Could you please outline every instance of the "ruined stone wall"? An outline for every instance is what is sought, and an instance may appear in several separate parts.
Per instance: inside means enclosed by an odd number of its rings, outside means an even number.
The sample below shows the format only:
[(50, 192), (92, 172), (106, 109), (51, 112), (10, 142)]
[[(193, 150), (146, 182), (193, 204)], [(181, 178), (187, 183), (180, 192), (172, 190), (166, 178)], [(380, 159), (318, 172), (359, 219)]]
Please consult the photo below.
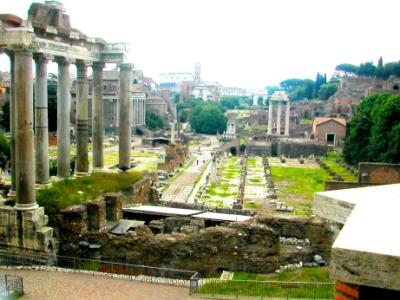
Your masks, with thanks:
[(258, 223), (266, 225), (276, 231), (279, 236), (290, 237), (294, 237), (298, 239), (309, 239), (312, 252), (320, 255), (329, 261), (331, 247), (333, 243), (333, 239), (334, 233), (332, 232), (328, 223), (318, 218), (292, 217), (282, 217), (260, 216), (256, 219)]
[[(203, 273), (215, 274), (224, 269), (235, 271), (241, 271), (263, 273), (273, 272), (278, 268), (280, 263), (278, 237), (273, 230), (263, 225), (233, 223), (226, 226), (220, 226), (203, 229), (198, 233), (188, 234), (177, 233), (169, 234), (153, 234), (147, 226), (143, 226), (135, 232), (120, 236), (103, 233), (88, 233), (79, 238), (92, 244), (101, 244), (101, 259), (113, 259), (129, 263), (172, 268), (197, 270)], [(78, 239), (74, 242), (78, 244)]]
[(247, 146), (246, 150), (248, 154), (248, 155), (263, 156), (271, 156), (271, 143), (265, 142), (250, 141)]
[(356, 188), (362, 186), (358, 182), (354, 182), (336, 181), (327, 181), (325, 182), (324, 191), (337, 190), (343, 189)]
[(151, 183), (151, 179), (149, 178), (143, 178), (130, 186), (126, 195), (127, 196), (124, 202), (124, 204), (140, 203), (144, 204), (149, 202), (150, 198)]
[(373, 163), (359, 163), (359, 182), (366, 184), (385, 184), (400, 183), (400, 164)]
[(312, 155), (319, 156), (324, 156), (327, 154), (328, 146), (324, 144), (318, 142), (314, 142), (307, 140), (303, 142), (292, 140), (281, 140), (277, 141), (277, 156), (285, 155), (287, 157), (294, 158), (299, 157), (302, 155), (305, 157)]

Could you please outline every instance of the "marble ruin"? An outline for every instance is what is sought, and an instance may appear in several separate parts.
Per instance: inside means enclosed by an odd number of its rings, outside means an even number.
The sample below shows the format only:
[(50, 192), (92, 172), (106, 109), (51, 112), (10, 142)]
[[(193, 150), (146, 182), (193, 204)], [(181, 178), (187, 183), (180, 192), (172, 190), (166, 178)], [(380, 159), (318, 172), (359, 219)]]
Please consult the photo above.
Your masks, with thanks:
[[(288, 97), (285, 92), (275, 92), (271, 97), (269, 101), (268, 125), (268, 134), (271, 135), (272, 133), (272, 129), (276, 127), (276, 134), (281, 136), (281, 124), (282, 106), (286, 104), (285, 121), (285, 128), (284, 135), (289, 137), (290, 115), (290, 102)], [(274, 107), (276, 107), (276, 113), (275, 122), (273, 115)]]
[[(52, 228), (46, 227), (47, 220), (43, 208), (39, 208), (35, 196), (35, 183), (44, 184), (49, 183), (48, 160), (47, 74), (47, 62), (51, 60), (58, 63), (58, 114), (57, 118), (58, 158), (58, 177), (63, 178), (70, 176), (70, 65), (75, 64), (77, 68), (77, 146), (76, 173), (81, 175), (89, 173), (88, 152), (88, 80), (87, 71), (90, 66), (93, 71), (93, 90), (92, 94), (93, 106), (92, 120), (93, 124), (93, 169), (102, 169), (104, 165), (103, 158), (103, 142), (104, 138), (102, 76), (105, 63), (117, 63), (120, 70), (119, 77), (120, 90), (119, 113), (119, 169), (125, 170), (130, 168), (130, 157), (132, 102), (132, 73), (133, 65), (125, 62), (128, 46), (122, 43), (108, 43), (99, 38), (92, 38), (71, 27), (70, 20), (61, 3), (54, 1), (48, 1), (44, 3), (33, 3), (28, 12), (28, 21), (13, 15), (1, 15), (0, 19), (5, 30), (0, 33), (0, 49), (9, 56), (11, 71), (11, 113), (12, 188), (16, 193), (16, 203), (14, 207), (2, 206), (1, 211), (2, 224), (6, 224), (11, 230), (4, 228), (2, 246), (17, 247), (32, 250), (50, 252), (54, 247)], [(36, 66), (35, 97), (35, 107), (33, 107), (33, 80), (31, 72), (33, 60)]]

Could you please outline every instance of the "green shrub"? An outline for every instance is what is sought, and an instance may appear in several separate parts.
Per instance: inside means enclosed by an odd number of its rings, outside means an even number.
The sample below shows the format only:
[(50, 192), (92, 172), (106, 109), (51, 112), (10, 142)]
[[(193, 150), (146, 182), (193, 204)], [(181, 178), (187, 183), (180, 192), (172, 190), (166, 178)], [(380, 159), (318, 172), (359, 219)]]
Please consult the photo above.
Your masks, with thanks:
[(49, 224), (53, 226), (55, 225), (57, 216), (61, 210), (66, 208), (69, 206), (79, 204), (86, 200), (90, 200), (109, 192), (127, 191), (128, 187), (139, 180), (143, 177), (142, 173), (128, 172), (124, 173), (112, 173), (108, 174), (100, 173), (94, 173), (89, 176), (75, 179), (68, 178), (58, 182), (53, 183), (51, 187), (42, 189), (37, 194), (37, 201), (39, 205), (44, 207), (47, 215), (49, 216)]

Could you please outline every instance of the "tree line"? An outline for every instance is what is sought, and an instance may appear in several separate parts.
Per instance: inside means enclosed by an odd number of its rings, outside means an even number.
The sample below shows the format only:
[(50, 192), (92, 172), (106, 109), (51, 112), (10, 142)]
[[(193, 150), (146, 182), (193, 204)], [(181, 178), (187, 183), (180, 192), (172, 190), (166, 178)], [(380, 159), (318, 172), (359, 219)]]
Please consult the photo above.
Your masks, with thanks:
[(400, 96), (387, 94), (375, 94), (364, 98), (358, 108), (358, 112), (352, 119), (348, 125), (348, 132), (344, 149), (343, 154), (346, 161), (351, 164), (356, 164), (364, 161), (373, 162), (400, 163)]
[(400, 77), (400, 62), (389, 62), (384, 64), (381, 56), (376, 66), (373, 62), (367, 62), (361, 63), (357, 66), (349, 63), (343, 63), (336, 66), (336, 71), (343, 72), (347, 76), (358, 76), (375, 77), (386, 80), (392, 75)]
[(330, 97), (337, 91), (338, 85), (338, 78), (333, 78), (328, 81), (327, 80), (326, 74), (317, 73), (315, 80), (307, 79), (301, 79), (295, 78), (287, 79), (281, 82), (280, 82), (279, 86), (271, 86), (267, 87), (269, 96), (271, 95), (276, 91), (284, 91), (288, 93), (290, 98), (292, 101), (305, 100), (315, 99), (326, 100)]

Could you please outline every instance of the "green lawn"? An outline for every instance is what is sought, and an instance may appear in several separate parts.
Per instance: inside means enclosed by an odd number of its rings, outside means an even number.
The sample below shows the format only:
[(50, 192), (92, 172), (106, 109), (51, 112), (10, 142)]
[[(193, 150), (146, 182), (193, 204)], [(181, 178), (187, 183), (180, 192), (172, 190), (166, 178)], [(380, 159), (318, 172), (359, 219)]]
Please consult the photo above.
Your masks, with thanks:
[(217, 207), (223, 207), (229, 205), (223, 202), (233, 202), (238, 192), (238, 188), (241, 171), (240, 158), (236, 157), (229, 157), (221, 166), (221, 182), (218, 184), (214, 184), (209, 187), (207, 193), (207, 197), (200, 199), (200, 202), (206, 202), (209, 204), (215, 205)]
[(329, 271), (328, 267), (315, 267), (311, 268), (304, 268), (280, 273), (266, 274), (248, 273), (242, 272), (238, 272), (234, 274), (234, 280), (245, 280), (268, 281), (285, 281), (308, 282), (334, 282), (334, 280), (329, 277)]
[(304, 268), (295, 271), (269, 275), (245, 273), (235, 273), (234, 280), (228, 281), (214, 280), (212, 279), (198, 290), (197, 294), (206, 294), (212, 296), (220, 295), (233, 297), (237, 296), (260, 297), (293, 298), (318, 299), (335, 299), (335, 288), (333, 282), (329, 277), (329, 272), (327, 268)]
[(353, 182), (357, 182), (359, 180), (358, 179), (355, 175), (348, 171), (339, 164), (343, 161), (343, 159), (339, 153), (332, 151), (333, 152), (329, 152), (327, 156), (323, 158), (322, 159), (323, 163), (324, 161), (330, 169), (339, 175), (342, 176), (345, 181)]
[(282, 199), (295, 208), (294, 214), (307, 215), (311, 214), (312, 202), (314, 198), (314, 194), (324, 190), (325, 181), (331, 177), (322, 169), (318, 168), (309, 168), (287, 167), (272, 166), (271, 171), (274, 181), (275, 187), (279, 188), (278, 193), (278, 199)]

